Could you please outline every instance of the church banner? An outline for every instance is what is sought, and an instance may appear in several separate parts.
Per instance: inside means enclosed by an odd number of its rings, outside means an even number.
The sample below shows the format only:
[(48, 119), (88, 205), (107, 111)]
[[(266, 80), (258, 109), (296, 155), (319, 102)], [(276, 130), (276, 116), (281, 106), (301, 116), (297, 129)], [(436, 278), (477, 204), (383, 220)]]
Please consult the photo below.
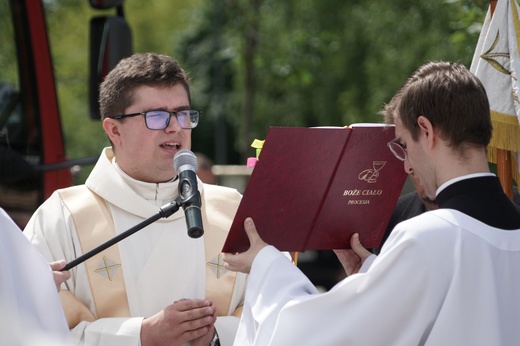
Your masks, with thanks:
[(520, 175), (519, 155), (520, 151), (520, 84), (518, 79), (520, 72), (520, 57), (519, 48), (520, 26), (520, 7), (516, 0), (499, 0), (494, 11), (488, 10), (474, 55), (470, 69), (482, 82), (486, 89), (490, 103), (491, 114), (494, 130), (494, 134), (488, 149), (488, 158), (490, 162), (497, 163), (497, 149), (512, 151), (512, 175), (518, 184)]

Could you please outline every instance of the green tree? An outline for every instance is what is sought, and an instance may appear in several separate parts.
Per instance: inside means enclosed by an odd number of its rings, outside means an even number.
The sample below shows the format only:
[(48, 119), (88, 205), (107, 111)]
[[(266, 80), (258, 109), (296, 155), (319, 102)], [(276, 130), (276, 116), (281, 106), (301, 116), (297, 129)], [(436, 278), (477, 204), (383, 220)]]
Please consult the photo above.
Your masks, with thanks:
[[(203, 1), (155, 0), (151, 2), (128, 0), (124, 2), (124, 14), (132, 29), (135, 52), (151, 51), (175, 56), (192, 77), (194, 107), (203, 110), (202, 122), (193, 133), (193, 150), (203, 152), (220, 163), (244, 163), (245, 157), (253, 154), (250, 144), (254, 138), (264, 138), (269, 126), (339, 126), (357, 122), (379, 122), (378, 111), (391, 97), (406, 77), (418, 66), (428, 60), (457, 60), (469, 66), (488, 4), (487, 0), (366, 0), (362, 1), (326, 0), (225, 0)], [(46, 1), (53, 54), (68, 157), (75, 158), (98, 155), (102, 147), (108, 144), (99, 122), (90, 120), (87, 107), (88, 63), (88, 26), (92, 16), (113, 15), (115, 10), (94, 11), (85, 0)], [(77, 182), (82, 182), (89, 171), (87, 167)]]
[[(339, 126), (356, 122), (370, 122), (379, 121), (378, 111), (391, 97), (406, 77), (417, 67), (428, 60), (451, 60), (460, 61), (469, 66), (487, 5), (481, 1), (407, 0), (382, 1), (378, 0), (355, 1), (321, 0), (280, 1), (266, 0), (220, 0), (221, 8), (208, 3), (200, 9), (203, 23), (193, 23), (199, 27), (189, 30), (179, 49), (186, 65), (193, 70), (198, 81), (203, 78), (194, 69), (205, 71), (224, 55), (228, 64), (226, 71), (232, 75), (231, 89), (225, 89), (225, 109), (226, 119), (241, 136), (236, 141), (234, 147), (241, 155), (241, 160), (251, 152), (248, 146), (254, 138), (263, 138), (270, 125), (303, 126), (334, 125)], [(222, 11), (218, 50), (209, 55), (201, 49), (190, 49), (194, 44), (209, 47), (216, 38), (209, 28), (216, 11)], [(212, 88), (200, 89), (200, 93), (211, 92)], [(199, 99), (210, 100), (208, 96), (198, 94)], [(254, 95), (251, 95), (250, 85), (254, 85)], [(254, 40), (254, 50), (250, 49)]]
[[(99, 121), (90, 120), (88, 103), (89, 57), (89, 24), (92, 18), (99, 16), (111, 16), (117, 14), (114, 9), (101, 11), (92, 9), (87, 0), (55, 0), (45, 2), (48, 28), (58, 90), (58, 95), (67, 155), (71, 159), (90, 157), (94, 158), (98, 156), (102, 148), (109, 144)], [(157, 0), (152, 3), (133, 0), (126, 0), (124, 4), (124, 14), (133, 32), (134, 52), (152, 51), (159, 53), (173, 55), (175, 39), (188, 25), (192, 19), (190, 14), (195, 14), (192, 8), (199, 5), (197, 1), (165, 0)], [(83, 183), (93, 166), (84, 166), (80, 174), (75, 179), (75, 183)]]

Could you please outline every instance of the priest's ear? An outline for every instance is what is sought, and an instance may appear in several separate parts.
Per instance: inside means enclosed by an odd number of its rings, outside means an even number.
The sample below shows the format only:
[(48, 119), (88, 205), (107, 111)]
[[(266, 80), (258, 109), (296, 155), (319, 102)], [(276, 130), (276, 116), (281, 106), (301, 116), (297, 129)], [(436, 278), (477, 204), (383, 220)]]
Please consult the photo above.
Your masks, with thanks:
[(422, 115), (420, 115), (417, 119), (417, 126), (419, 130), (419, 136), (420, 138), (423, 134), (424, 135), (427, 142), (428, 148), (432, 148), (435, 142), (435, 139), (437, 134), (432, 124), (429, 119)]
[(120, 127), (122, 123), (121, 121), (115, 119), (109, 118), (105, 118), (103, 121), (103, 128), (108, 137), (110, 142), (111, 142), (112, 146), (119, 146), (121, 143), (121, 138)]

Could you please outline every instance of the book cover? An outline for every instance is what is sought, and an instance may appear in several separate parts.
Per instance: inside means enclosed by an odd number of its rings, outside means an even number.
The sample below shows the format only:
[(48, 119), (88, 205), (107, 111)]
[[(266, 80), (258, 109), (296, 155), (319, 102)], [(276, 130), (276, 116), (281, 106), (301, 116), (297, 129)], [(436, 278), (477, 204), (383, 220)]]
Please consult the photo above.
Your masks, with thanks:
[(222, 251), (227, 252), (243, 252), (249, 248), (249, 242), (243, 226), (246, 217), (252, 217), (262, 239), (282, 251), (294, 251), (340, 249), (348, 248), (351, 235), (357, 232), (363, 245), (368, 248), (378, 247), (406, 178), (402, 162), (395, 158), (386, 145), (394, 138), (394, 126), (379, 124), (358, 124), (343, 128), (317, 127), (271, 127), (268, 132), (259, 158), (249, 180)]

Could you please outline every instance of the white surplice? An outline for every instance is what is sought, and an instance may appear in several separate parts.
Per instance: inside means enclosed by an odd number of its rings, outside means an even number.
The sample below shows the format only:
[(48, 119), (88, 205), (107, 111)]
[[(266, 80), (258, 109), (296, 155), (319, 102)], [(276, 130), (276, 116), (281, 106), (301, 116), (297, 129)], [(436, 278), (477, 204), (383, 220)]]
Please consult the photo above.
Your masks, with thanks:
[(380, 254), (366, 272), (352, 275), (339, 283), (329, 292), (319, 294), (308, 279), (276, 249), (270, 246), (263, 249), (254, 260), (249, 278), (244, 309), (235, 346), (258, 345), (328, 345), (518, 345), (520, 341), (520, 274), (520, 230), (506, 231), (488, 226), (460, 212), (450, 209), (441, 209), (426, 213), (398, 224), (389, 237)]
[(2, 344), (9, 345), (67, 345), (71, 340), (50, 267), (48, 263), (38, 251), (24, 236), (22, 232), (10, 218), (4, 210), (0, 208), (0, 328), (0, 339)]

